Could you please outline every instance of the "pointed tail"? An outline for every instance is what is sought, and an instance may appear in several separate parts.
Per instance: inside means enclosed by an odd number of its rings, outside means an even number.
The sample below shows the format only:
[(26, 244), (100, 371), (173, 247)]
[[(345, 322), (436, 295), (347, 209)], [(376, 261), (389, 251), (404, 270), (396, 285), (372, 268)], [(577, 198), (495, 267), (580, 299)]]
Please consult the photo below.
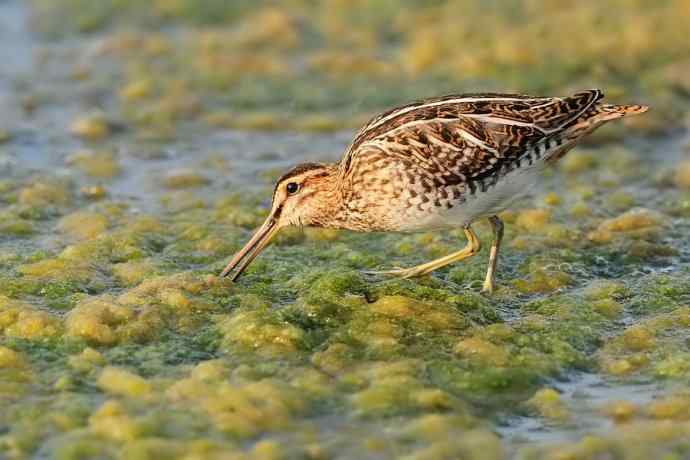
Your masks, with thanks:
[(591, 133), (606, 122), (632, 115), (636, 115), (644, 113), (648, 111), (649, 107), (645, 105), (624, 105), (604, 104), (595, 102), (583, 115), (572, 122), (565, 130), (558, 134), (563, 142), (561, 148), (555, 150), (545, 158), (547, 163), (553, 163), (562, 157), (581, 139), (585, 136)]
[(624, 105), (602, 104), (595, 105), (595, 114), (590, 119), (590, 121), (601, 122), (607, 121), (632, 115), (636, 115), (644, 113), (648, 111), (649, 107), (645, 105)]

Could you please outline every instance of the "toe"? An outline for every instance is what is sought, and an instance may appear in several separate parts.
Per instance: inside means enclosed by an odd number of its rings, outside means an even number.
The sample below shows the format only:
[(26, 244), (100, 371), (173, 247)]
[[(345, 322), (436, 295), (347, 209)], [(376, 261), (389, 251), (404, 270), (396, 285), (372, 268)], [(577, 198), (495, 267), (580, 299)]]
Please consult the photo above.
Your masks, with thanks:
[(417, 271), (413, 269), (392, 269), (394, 270), (376, 271), (363, 271), (363, 273), (367, 275), (382, 276), (388, 276), (393, 277), (408, 278), (413, 277), (418, 275)]

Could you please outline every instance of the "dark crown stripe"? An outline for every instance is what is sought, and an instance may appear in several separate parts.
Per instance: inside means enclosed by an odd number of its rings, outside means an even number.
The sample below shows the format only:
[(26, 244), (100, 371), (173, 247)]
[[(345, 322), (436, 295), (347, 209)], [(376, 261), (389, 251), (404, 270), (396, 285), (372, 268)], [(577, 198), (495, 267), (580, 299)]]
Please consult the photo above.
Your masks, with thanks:
[(276, 181), (276, 185), (274, 189), (274, 195), (279, 185), (292, 178), (302, 175), (307, 172), (315, 170), (321, 170), (323, 173), (318, 175), (327, 175), (328, 173), (326, 170), (326, 165), (320, 163), (316, 163), (309, 162), (305, 163), (299, 164), (291, 169), (285, 173)]

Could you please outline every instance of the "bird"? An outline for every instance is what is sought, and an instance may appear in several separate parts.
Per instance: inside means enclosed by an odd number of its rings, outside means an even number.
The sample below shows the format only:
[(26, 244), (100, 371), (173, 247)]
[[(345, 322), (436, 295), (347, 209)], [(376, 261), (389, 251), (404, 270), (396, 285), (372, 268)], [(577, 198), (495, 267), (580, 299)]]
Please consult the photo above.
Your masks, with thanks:
[(560, 159), (581, 140), (606, 122), (648, 111), (647, 105), (618, 105), (602, 103), (602, 90), (590, 89), (564, 97), (537, 97), (523, 94), (495, 93), (456, 94), (420, 100), (390, 109), (371, 119), (358, 131), (340, 161), (335, 163), (305, 163), (295, 166), (279, 178), (274, 187), (270, 214), (242, 249), (238, 251), (220, 275), (235, 281), (282, 227), (307, 226), (342, 229), (363, 232), (423, 232), (462, 228), (467, 240), (464, 249), (414, 267), (367, 273), (408, 278), (426, 275), (440, 268), (475, 255), (481, 250), (481, 243), (471, 224), (481, 219), (488, 219), (493, 235), (482, 293), (493, 293), (495, 286), (495, 272), (505, 226), (498, 215), (528, 193), (546, 168)]

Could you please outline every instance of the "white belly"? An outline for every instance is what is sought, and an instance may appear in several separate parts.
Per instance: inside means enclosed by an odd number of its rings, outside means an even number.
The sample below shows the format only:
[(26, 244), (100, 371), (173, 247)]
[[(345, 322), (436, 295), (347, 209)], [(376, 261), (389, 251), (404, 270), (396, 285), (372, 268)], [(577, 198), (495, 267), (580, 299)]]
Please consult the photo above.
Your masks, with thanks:
[(495, 215), (505, 210), (516, 201), (529, 193), (533, 185), (538, 181), (543, 169), (536, 165), (532, 167), (524, 167), (514, 171), (501, 178), (497, 184), (483, 192), (479, 190), (473, 195), (467, 195), (464, 202), (458, 202), (450, 209), (438, 209), (425, 216), (421, 216), (409, 223), (409, 228), (405, 231), (420, 231), (437, 229), (465, 227), (478, 219)]

